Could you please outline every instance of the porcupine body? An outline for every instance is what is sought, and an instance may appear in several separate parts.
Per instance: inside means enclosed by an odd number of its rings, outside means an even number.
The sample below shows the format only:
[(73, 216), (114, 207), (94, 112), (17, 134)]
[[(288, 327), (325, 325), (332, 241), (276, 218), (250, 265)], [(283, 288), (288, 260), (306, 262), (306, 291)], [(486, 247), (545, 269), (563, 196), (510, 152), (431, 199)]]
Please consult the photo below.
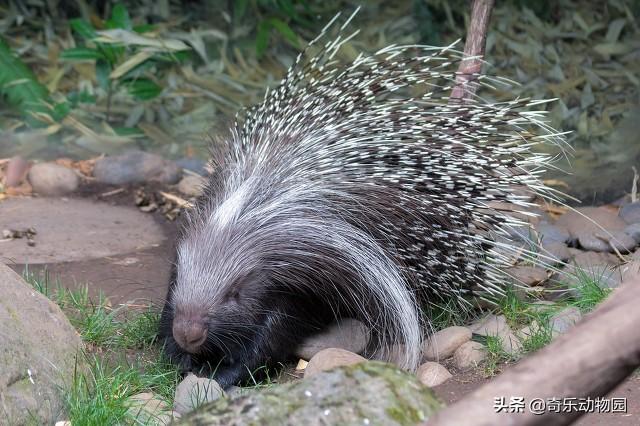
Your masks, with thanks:
[[(302, 54), (279, 86), (265, 96), (263, 103), (247, 111), (243, 122), (234, 126), (224, 144), (215, 145), (212, 162), (214, 171), (195, 207), (187, 212), (187, 221), (178, 244), (176, 263), (160, 325), (166, 352), (186, 369), (209, 368), (223, 387), (234, 384), (262, 365), (285, 359), (302, 339), (340, 317), (356, 317), (368, 325), (373, 334), (365, 355), (390, 360), (409, 370), (417, 366), (429, 321), (422, 316), (422, 305), (452, 298), (460, 301), (473, 288), (496, 294), (504, 284), (504, 261), (496, 241), (520, 222), (496, 206), (504, 204), (527, 206), (526, 198), (515, 193), (514, 188), (523, 188), (543, 197), (554, 197), (537, 178), (550, 158), (530, 152), (536, 143), (561, 143), (563, 138), (541, 122), (539, 112), (524, 112), (533, 102), (522, 100), (493, 104), (477, 98), (465, 103), (450, 103), (448, 99), (462, 55), (451, 47), (391, 46), (370, 56), (362, 55), (342, 69), (332, 59), (346, 39), (339, 36), (309, 58)], [(407, 91), (420, 84), (427, 92), (412, 98)], [(485, 76), (478, 76), (477, 85), (494, 81)], [(311, 45), (316, 46), (331, 23)]]

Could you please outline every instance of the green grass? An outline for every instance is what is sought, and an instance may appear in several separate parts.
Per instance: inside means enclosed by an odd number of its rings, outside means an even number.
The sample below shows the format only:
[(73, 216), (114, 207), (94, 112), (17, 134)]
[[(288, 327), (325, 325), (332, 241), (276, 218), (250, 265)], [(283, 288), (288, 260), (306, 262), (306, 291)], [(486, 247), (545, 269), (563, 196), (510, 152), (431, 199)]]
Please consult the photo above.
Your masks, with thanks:
[(87, 286), (72, 290), (64, 288), (57, 282), (53, 282), (47, 272), (36, 276), (26, 268), (24, 278), (37, 290), (58, 304), (62, 309), (87, 345), (82, 357), (84, 362), (77, 368), (70, 384), (63, 390), (67, 418), (75, 426), (92, 425), (153, 425), (158, 423), (137, 408), (131, 409), (131, 397), (142, 392), (152, 392), (171, 407), (176, 386), (180, 379), (179, 371), (164, 356), (155, 343), (159, 314), (150, 306), (133, 309), (129, 306), (111, 307), (107, 299), (99, 295), (94, 301), (89, 296)]
[[(571, 288), (570, 294), (550, 305), (543, 305), (535, 304), (536, 300), (523, 299), (514, 288), (507, 288), (504, 297), (497, 301), (496, 314), (503, 314), (512, 330), (519, 330), (529, 325), (529, 334), (518, 336), (522, 344), (521, 355), (534, 352), (549, 344), (552, 340), (552, 334), (551, 319), (554, 314), (568, 307), (577, 307), (584, 313), (591, 311), (606, 298), (613, 291), (603, 285), (604, 276), (591, 274), (577, 267), (573, 284), (560, 283), (562, 288)], [(516, 360), (519, 355), (513, 356), (504, 351), (499, 338), (490, 336), (482, 340), (487, 347), (488, 355), (484, 365), (485, 373), (490, 376), (495, 375), (500, 369), (500, 364)]]
[(578, 283), (573, 286), (573, 296), (569, 302), (569, 304), (579, 308), (582, 312), (586, 312), (590, 311), (601, 302), (608, 297), (612, 290), (603, 286), (604, 274), (604, 270), (600, 275), (595, 275), (581, 268), (575, 267), (575, 277)]

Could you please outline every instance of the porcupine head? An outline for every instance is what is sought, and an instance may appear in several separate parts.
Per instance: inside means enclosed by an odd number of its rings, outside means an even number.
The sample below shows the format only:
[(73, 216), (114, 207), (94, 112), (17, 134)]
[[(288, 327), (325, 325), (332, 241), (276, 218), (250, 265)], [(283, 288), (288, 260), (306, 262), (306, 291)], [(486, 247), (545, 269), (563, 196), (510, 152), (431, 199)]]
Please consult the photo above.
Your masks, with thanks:
[[(365, 323), (372, 333), (364, 355), (390, 360), (407, 369), (417, 368), (426, 326), (420, 305), (449, 297), (459, 301), (470, 287), (499, 293), (503, 280), (499, 267), (504, 257), (493, 243), (519, 221), (491, 206), (504, 202), (527, 207), (526, 199), (512, 190), (516, 186), (547, 198), (554, 198), (537, 178), (549, 158), (528, 150), (539, 142), (562, 143), (562, 137), (546, 126), (537, 112), (519, 112), (536, 103), (525, 100), (491, 103), (476, 100), (455, 106), (447, 102), (461, 56), (453, 47), (391, 46), (370, 56), (362, 55), (342, 69), (332, 61), (341, 45), (353, 35), (319, 43), (335, 18), (309, 46), (317, 48), (313, 55), (301, 54), (281, 84), (231, 128), (228, 137), (213, 147), (212, 172), (202, 195), (186, 215), (160, 328), (167, 354), (185, 369), (210, 372), (223, 387), (245, 379), (262, 366), (287, 359), (302, 339), (341, 317), (354, 317)], [(413, 98), (406, 89), (422, 83), (428, 90)], [(477, 85), (488, 77), (478, 76)]]

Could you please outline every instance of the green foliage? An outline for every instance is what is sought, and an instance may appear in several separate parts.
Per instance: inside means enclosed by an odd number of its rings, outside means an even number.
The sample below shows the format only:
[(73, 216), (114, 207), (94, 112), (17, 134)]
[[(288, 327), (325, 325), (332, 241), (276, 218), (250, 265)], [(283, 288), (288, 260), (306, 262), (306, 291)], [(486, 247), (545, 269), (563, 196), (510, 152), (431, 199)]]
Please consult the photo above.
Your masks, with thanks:
[[(67, 49), (61, 53), (61, 59), (71, 61), (90, 61), (95, 63), (96, 79), (99, 86), (106, 91), (111, 91), (119, 87), (126, 88), (132, 97), (142, 101), (152, 100), (162, 94), (162, 87), (144, 74), (153, 69), (157, 70), (156, 75), (161, 74), (162, 70), (184, 61), (190, 57), (189, 52), (183, 51), (169, 54), (161, 51), (157, 51), (124, 73), (115, 75), (112, 73), (121, 65), (142, 51), (143, 46), (135, 43), (133, 39), (119, 43), (107, 42), (100, 38), (100, 33), (88, 22), (81, 19), (74, 19), (69, 22), (73, 32), (79, 39), (81, 46)], [(105, 28), (109, 30), (122, 30), (140, 34), (154, 29), (153, 25), (142, 25), (134, 26), (128, 11), (124, 5), (117, 3), (112, 10), (111, 17), (105, 21)]]
[(50, 97), (47, 88), (39, 82), (31, 70), (15, 55), (7, 44), (0, 37), (0, 94), (6, 101), (10, 105), (18, 110), (30, 127), (40, 127), (52, 121), (57, 121), (63, 118), (68, 111), (68, 106), (63, 103), (55, 104)]
[[(300, 48), (298, 33), (291, 26), (302, 28), (313, 29), (320, 11), (321, 4), (312, 3), (302, 0), (240, 0), (233, 3), (233, 16), (236, 23), (245, 20), (249, 22), (257, 21), (255, 32), (255, 49), (258, 57), (263, 56), (274, 36), (278, 36), (296, 48)], [(311, 3), (315, 7), (312, 10)], [(250, 11), (252, 16), (248, 17)]]

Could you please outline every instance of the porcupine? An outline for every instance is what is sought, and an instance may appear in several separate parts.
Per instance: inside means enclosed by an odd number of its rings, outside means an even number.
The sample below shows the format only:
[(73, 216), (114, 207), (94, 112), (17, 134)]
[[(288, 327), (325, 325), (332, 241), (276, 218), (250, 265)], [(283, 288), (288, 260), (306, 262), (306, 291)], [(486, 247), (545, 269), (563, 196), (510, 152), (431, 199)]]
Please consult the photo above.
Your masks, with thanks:
[[(244, 121), (237, 120), (224, 143), (213, 144), (212, 172), (202, 195), (186, 214), (160, 328), (167, 354), (186, 370), (209, 370), (224, 388), (244, 379), (259, 366), (285, 359), (302, 340), (338, 318), (353, 317), (363, 321), (372, 332), (365, 356), (391, 360), (407, 370), (416, 368), (420, 360), (420, 351), (429, 327), (422, 306), (449, 298), (466, 303), (466, 294), (476, 288), (493, 295), (501, 292), (505, 282), (503, 239), (511, 227), (523, 224), (498, 206), (502, 204), (528, 206), (528, 198), (513, 189), (520, 188), (548, 199), (556, 196), (538, 178), (551, 157), (531, 152), (536, 143), (562, 144), (562, 136), (544, 123), (541, 111), (526, 111), (540, 102), (523, 99), (489, 103), (476, 96), (464, 103), (448, 102), (462, 54), (451, 47), (437, 48), (419, 45), (386, 47), (372, 55), (361, 55), (342, 69), (334, 58), (340, 47), (358, 33), (342, 36), (350, 17), (334, 39), (317, 48), (337, 15), (298, 58), (277, 88), (266, 94), (263, 103), (246, 111)], [(474, 84), (489, 86), (499, 79), (477, 74)], [(406, 93), (414, 87), (426, 87), (426, 93), (415, 96)], [(307, 54), (314, 47), (319, 53)]]

